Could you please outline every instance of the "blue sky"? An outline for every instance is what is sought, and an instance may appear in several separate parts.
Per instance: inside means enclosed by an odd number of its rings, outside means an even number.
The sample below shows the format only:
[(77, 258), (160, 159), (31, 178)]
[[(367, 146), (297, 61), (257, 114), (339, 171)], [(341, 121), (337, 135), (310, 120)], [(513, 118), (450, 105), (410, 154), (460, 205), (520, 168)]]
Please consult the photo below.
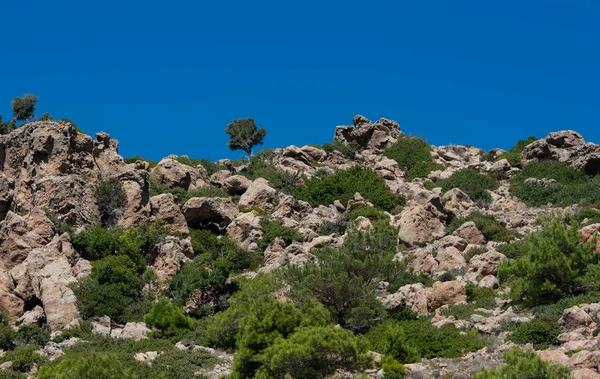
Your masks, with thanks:
[(516, 140), (532, 135), (542, 137), (554, 130), (575, 129), (589, 141), (600, 142), (600, 4), (596, 1), (311, 1), (226, 1), (34, 0), (1, 2), (0, 114), (9, 119), (11, 98), (28, 92), (39, 96), (38, 112), (72, 119), (88, 134), (104, 130), (120, 141), (122, 156), (142, 155), (156, 160), (171, 153), (201, 158), (239, 158), (242, 153), (229, 151), (224, 127), (233, 119), (251, 116), (268, 131), (264, 146), (272, 148), (290, 145), (319, 144), (332, 140), (335, 126), (349, 124), (356, 113), (374, 120), (384, 117), (398, 121), (405, 132), (425, 137), (431, 144), (470, 144), (487, 149), (512, 146)]

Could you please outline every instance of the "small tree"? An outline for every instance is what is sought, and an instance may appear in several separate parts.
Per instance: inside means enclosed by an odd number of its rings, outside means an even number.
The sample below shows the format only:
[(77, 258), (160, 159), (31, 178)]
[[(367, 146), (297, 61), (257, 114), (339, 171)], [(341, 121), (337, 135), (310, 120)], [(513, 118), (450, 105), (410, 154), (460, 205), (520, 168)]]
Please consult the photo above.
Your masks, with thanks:
[(33, 118), (35, 110), (36, 103), (38, 99), (35, 95), (27, 94), (21, 98), (16, 96), (11, 103), (11, 107), (13, 111), (14, 120), (19, 121), (26, 121)]
[(0, 135), (9, 133), (13, 130), (15, 129), (15, 124), (14, 120), (11, 120), (7, 122), (3, 122), (2, 119), (2, 115), (0, 115)]
[(258, 129), (253, 118), (247, 118), (236, 120), (229, 124), (225, 130), (230, 136), (230, 140), (228, 143), (228, 147), (232, 150), (236, 150), (240, 149), (246, 152), (251, 157), (253, 156), (252, 147), (257, 145), (261, 145), (266, 134), (266, 130), (263, 128)]

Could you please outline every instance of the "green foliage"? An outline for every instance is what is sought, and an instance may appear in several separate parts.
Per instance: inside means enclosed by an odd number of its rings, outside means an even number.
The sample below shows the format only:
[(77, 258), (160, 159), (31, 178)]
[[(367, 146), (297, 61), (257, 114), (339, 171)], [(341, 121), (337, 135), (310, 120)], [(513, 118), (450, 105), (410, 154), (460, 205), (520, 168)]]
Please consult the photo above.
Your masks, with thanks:
[(354, 166), (346, 170), (338, 171), (323, 178), (317, 178), (305, 179), (305, 186), (298, 186), (293, 189), (292, 194), (298, 199), (307, 201), (314, 206), (332, 204), (335, 200), (339, 200), (344, 204), (353, 199), (356, 192), (360, 193), (365, 198), (376, 206), (388, 211), (399, 205), (403, 204), (405, 198), (401, 195), (392, 193), (385, 185), (385, 181), (372, 170), (364, 168), (360, 166)]
[(0, 117), (0, 135), (8, 134), (9, 133), (16, 128), (15, 121), (13, 120), (11, 120), (7, 122), (3, 122), (2, 120), (3, 118), (1, 114)]
[(555, 322), (542, 321), (534, 318), (529, 323), (523, 323), (516, 327), (512, 334), (505, 339), (520, 344), (532, 343), (535, 349), (540, 350), (545, 350), (551, 345), (557, 344), (557, 338), (562, 332), (557, 323)]
[(526, 139), (518, 141), (515, 146), (503, 153), (497, 157), (496, 161), (503, 159), (507, 159), (511, 166), (516, 167), (521, 167), (521, 153), (525, 148), (528, 145), (538, 140), (536, 136), (531, 136)]
[(384, 372), (383, 379), (401, 379), (405, 377), (406, 367), (399, 362), (391, 356), (385, 355), (382, 360), (382, 368)]
[(185, 156), (178, 156), (175, 160), (182, 164), (192, 167), (195, 167), (199, 165), (202, 165), (206, 160), (201, 159), (191, 158), (187, 156), (183, 155)]
[(297, 179), (296, 175), (284, 171), (277, 168), (259, 156), (251, 158), (246, 166), (239, 171), (239, 174), (244, 176), (250, 180), (254, 180), (258, 178), (262, 178), (268, 181), (272, 187), (289, 194), (295, 186)]
[(478, 287), (471, 283), (468, 283), (465, 287), (467, 299), (468, 303), (469, 302), (477, 303), (478, 307), (483, 308), (489, 309), (495, 307), (496, 294), (494, 290), (490, 288), (484, 288)]
[(497, 188), (497, 183), (493, 178), (486, 174), (482, 174), (472, 169), (462, 169), (457, 171), (450, 177), (446, 179), (441, 179), (436, 182), (436, 186), (441, 187), (443, 192), (446, 192), (454, 188), (458, 188), (468, 195), (473, 200), (484, 200), (489, 202), (492, 200), (488, 190), (493, 190)]
[(333, 153), (331, 152), (338, 151), (346, 157), (350, 159), (354, 158), (357, 150), (355, 146), (338, 141), (335, 141), (326, 143), (321, 146), (316, 146), (329, 153)]
[(222, 166), (215, 163), (207, 159), (200, 159), (199, 158), (198, 163), (199, 164), (206, 169), (208, 177), (209, 176), (210, 176), (218, 171), (226, 169), (228, 169), (224, 166)]
[(524, 244), (524, 253), (517, 259), (503, 261), (499, 269), (498, 278), (511, 287), (511, 296), (516, 302), (531, 306), (541, 305), (554, 302), (564, 297), (577, 295), (586, 292), (586, 285), (590, 283), (588, 274), (596, 274), (600, 256), (594, 253), (594, 247), (591, 241), (587, 243), (581, 243), (580, 234), (576, 228), (564, 225), (560, 220), (552, 219), (543, 221), (543, 227), (541, 231), (527, 235)]
[(96, 202), (100, 211), (101, 222), (104, 227), (110, 227), (115, 225), (122, 214), (127, 201), (125, 193), (121, 183), (118, 178), (109, 178), (100, 180), (95, 191)]
[(557, 379), (564, 379), (570, 377), (570, 369), (561, 365), (554, 365), (547, 361), (543, 361), (534, 351), (526, 351), (515, 348), (504, 353), (504, 358), (506, 365), (496, 370), (488, 370), (484, 369), (476, 375), (476, 379), (511, 379), (534, 378)]
[(297, 230), (289, 227), (283, 226), (282, 221), (274, 220), (262, 219), (260, 224), (262, 228), (263, 234), (260, 240), (257, 242), (260, 249), (264, 251), (269, 244), (278, 237), (284, 241), (285, 246), (289, 245), (295, 241), (302, 241), (302, 237)]
[(82, 352), (68, 354), (62, 357), (57, 360), (42, 366), (38, 374), (38, 379), (109, 379), (120, 378), (124, 379), (161, 378), (167, 379), (167, 377), (158, 375), (149, 376), (143, 375), (150, 370), (143, 363), (137, 362), (131, 357), (126, 357), (120, 354), (97, 352)]
[(124, 162), (128, 164), (130, 164), (134, 163), (139, 160), (140, 161), (144, 161), (148, 163), (150, 168), (153, 168), (157, 166), (158, 162), (156, 161), (151, 160), (145, 157), (137, 156), (132, 156), (134, 157), (130, 157), (124, 158)]
[(321, 236), (325, 236), (334, 234), (335, 235), (340, 236), (346, 233), (348, 224), (346, 219), (342, 219), (337, 222), (326, 222), (319, 228), (318, 233)]
[(144, 322), (150, 327), (159, 329), (163, 336), (171, 337), (181, 335), (183, 330), (191, 330), (193, 327), (193, 319), (185, 315), (183, 309), (173, 304), (168, 299), (162, 298), (153, 305), (149, 313), (144, 318)]
[(33, 344), (41, 346), (45, 346), (50, 339), (50, 333), (46, 328), (42, 328), (35, 324), (24, 324), (26, 325), (21, 325), (16, 333), (14, 340), (14, 344), (18, 346), (22, 346), (30, 344)]
[(496, 242), (507, 242), (514, 239), (514, 234), (499, 223), (493, 215), (489, 215), (475, 210), (466, 216), (453, 219), (448, 228), (448, 234), (453, 232), (466, 222), (470, 221), (474, 222), (477, 228), (484, 236), (488, 240)]
[(382, 222), (387, 223), (391, 222), (389, 216), (377, 209), (377, 208), (365, 205), (361, 205), (353, 209), (349, 212), (347, 216), (348, 220), (353, 221), (360, 216), (367, 218), (373, 223)]
[(185, 204), (190, 199), (194, 197), (228, 197), (229, 195), (221, 189), (212, 185), (196, 188), (190, 191), (187, 191), (180, 187), (174, 187), (172, 188), (155, 180), (150, 177), (148, 181), (150, 189), (150, 196), (154, 196), (166, 193), (169, 193), (173, 195), (177, 203), (181, 205)]
[(123, 255), (109, 256), (92, 263), (92, 272), (88, 277), (81, 279), (71, 286), (78, 300), (78, 309), (84, 318), (98, 317), (107, 315), (117, 322), (135, 321), (136, 317), (136, 310), (140, 302), (145, 302), (149, 300), (141, 295), (144, 283), (140, 277), (138, 269), (130, 257)]
[[(554, 206), (564, 207), (575, 204), (588, 203), (600, 203), (600, 176), (591, 177), (587, 177), (582, 171), (578, 171), (564, 163), (547, 159), (546, 161), (534, 162), (527, 164), (519, 174), (515, 175), (511, 188), (511, 193), (522, 200), (528, 205), (538, 207), (550, 204)], [(526, 182), (527, 178), (544, 179), (552, 179), (556, 182), (547, 184), (535, 182)]]
[(0, 373), (0, 379), (27, 379), (27, 377), (25, 374), (18, 372), (11, 371), (5, 370), (1, 370)]
[(73, 237), (74, 233), (73, 229), (71, 225), (65, 221), (60, 219), (56, 214), (51, 212), (46, 209), (45, 208), (45, 213), (47, 218), (53, 223), (55, 228), (55, 232), (57, 235), (61, 235), (65, 233), (69, 234), (69, 236)]
[(36, 107), (36, 103), (38, 99), (36, 96), (30, 94), (26, 94), (22, 97), (15, 97), (11, 103), (11, 107), (13, 111), (14, 120), (19, 121), (26, 121), (35, 118), (34, 114)]
[(387, 321), (382, 325), (371, 329), (366, 335), (372, 349), (384, 354), (389, 354), (402, 363), (408, 363), (418, 361), (423, 358), (445, 357), (450, 358), (462, 357), (466, 352), (478, 350), (486, 345), (486, 341), (482, 338), (476, 330), (468, 329), (459, 329), (451, 325), (445, 325), (439, 328), (431, 324), (430, 320), (423, 318), (413, 320), (398, 321), (392, 320)]
[(353, 371), (369, 367), (370, 359), (365, 353), (365, 345), (349, 331), (331, 326), (321, 327), (320, 326), (300, 328), (287, 339), (280, 338), (272, 345), (264, 350), (261, 360), (263, 365), (256, 376), (258, 378), (284, 378), (287, 374), (296, 379), (320, 379), (332, 374), (338, 369)]
[(219, 360), (207, 353), (188, 350), (172, 349), (172, 350), (158, 356), (152, 365), (151, 370), (155, 375), (161, 375), (161, 377), (172, 379), (190, 379), (199, 378), (198, 371), (214, 366)]
[(427, 177), (431, 171), (437, 170), (442, 168), (440, 165), (436, 164), (431, 155), (431, 148), (425, 140), (419, 137), (408, 137), (406, 138), (401, 138), (384, 152), (385, 156), (394, 160), (402, 167), (406, 169), (405, 180), (410, 181), (418, 177), (423, 178)]
[(40, 116), (38, 120), (41, 121), (52, 121), (53, 119), (52, 115), (47, 112)]
[(0, 308), (0, 349), (6, 350), (11, 349), (14, 345), (15, 332), (10, 325), (10, 319), (7, 312), (2, 308)]
[(226, 133), (230, 135), (230, 140), (227, 145), (232, 150), (243, 150), (250, 157), (252, 157), (252, 148), (257, 145), (262, 145), (264, 137), (266, 136), (267, 131), (263, 128), (257, 128), (253, 118), (246, 118), (244, 119), (238, 119), (229, 124), (225, 130)]
[(396, 251), (396, 229), (388, 226), (381, 227), (371, 232), (354, 232), (349, 234), (342, 247), (337, 250), (329, 247), (314, 252), (319, 259), (319, 265), (308, 264), (302, 267), (289, 267), (284, 274), (286, 280), (291, 286), (291, 296), (300, 301), (315, 299), (321, 302), (331, 312), (333, 319), (342, 326), (355, 331), (365, 331), (379, 322), (385, 315), (385, 311), (375, 297), (380, 281), (394, 281), (403, 272), (401, 263), (393, 261)]
[(496, 249), (499, 252), (503, 254), (510, 259), (515, 259), (527, 254), (528, 248), (528, 242), (524, 239), (515, 241), (505, 244), (497, 246)]
[(419, 354), (415, 348), (407, 342), (407, 338), (401, 323), (394, 320), (388, 320), (381, 325), (373, 328), (368, 332), (367, 337), (370, 349), (384, 355), (392, 358), (402, 363), (409, 363), (418, 362), (420, 358)]
[(584, 226), (596, 223), (600, 223), (600, 210), (595, 208), (587, 207), (583, 207), (569, 217), (568, 217), (566, 221), (575, 222), (580, 226)]
[(7, 351), (0, 359), (2, 362), (6, 362), (11, 361), (13, 369), (17, 371), (23, 372), (27, 372), (35, 365), (39, 365), (43, 363), (46, 359), (40, 354), (36, 352), (40, 348), (38, 345), (30, 344), (29, 345), (16, 347), (13, 351)]
[[(202, 311), (213, 313), (225, 308), (227, 298), (237, 290), (237, 282), (228, 280), (231, 274), (250, 268), (256, 267), (258, 261), (255, 255), (240, 248), (226, 237), (218, 237), (208, 231), (190, 229), (190, 235), (195, 255), (193, 262), (186, 262), (178, 273), (172, 279), (169, 284), (169, 293), (178, 305), (189, 304), (190, 301), (194, 301), (197, 309), (206, 306), (210, 309), (199, 309), (193, 312), (195, 316), (203, 316)], [(204, 296), (197, 296), (198, 292)]]

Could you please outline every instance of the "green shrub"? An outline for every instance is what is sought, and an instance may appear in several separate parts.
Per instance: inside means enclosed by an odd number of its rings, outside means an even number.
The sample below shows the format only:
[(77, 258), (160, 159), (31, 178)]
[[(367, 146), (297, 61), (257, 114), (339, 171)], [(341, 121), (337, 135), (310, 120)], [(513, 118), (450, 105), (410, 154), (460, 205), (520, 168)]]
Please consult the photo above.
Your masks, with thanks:
[(139, 160), (140, 161), (144, 161), (148, 163), (150, 168), (153, 168), (157, 166), (158, 162), (156, 161), (151, 160), (145, 157), (138, 156), (134, 156), (132, 157), (124, 158), (124, 162), (127, 164), (131, 164), (134, 163)]
[(427, 287), (431, 287), (433, 284), (433, 280), (427, 276), (422, 274), (416, 274), (410, 270), (406, 269), (406, 263), (402, 262), (399, 266), (399, 272), (389, 281), (388, 292), (394, 293), (401, 287), (405, 285), (419, 283), (423, 284)]
[(261, 225), (263, 233), (261, 239), (257, 242), (260, 249), (264, 251), (274, 239), (278, 237), (283, 240), (286, 246), (290, 245), (293, 241), (302, 241), (302, 237), (297, 230), (289, 227), (283, 226), (282, 221), (275, 220), (261, 219)]
[[(600, 203), (600, 176), (596, 176), (591, 178), (586, 176), (582, 171), (578, 171), (564, 163), (547, 159), (546, 161), (534, 162), (527, 164), (519, 174), (515, 175), (511, 188), (511, 193), (522, 200), (528, 205), (537, 207), (549, 204), (556, 206), (564, 207), (575, 204), (588, 203)], [(556, 182), (547, 184), (532, 182), (526, 182), (527, 178), (544, 179), (552, 179)]]
[(536, 136), (531, 136), (526, 139), (518, 141), (512, 148), (505, 152), (501, 154), (497, 157), (496, 161), (503, 159), (507, 159), (511, 166), (516, 167), (521, 167), (521, 153), (525, 148), (528, 145), (538, 140)]
[(12, 362), (12, 366), (14, 370), (22, 372), (26, 372), (30, 370), (34, 365), (40, 365), (45, 362), (45, 358), (40, 354), (36, 351), (40, 348), (38, 345), (30, 344), (29, 345), (16, 347), (13, 351), (8, 351), (0, 358), (2, 362)]
[(585, 208), (580, 209), (567, 220), (568, 222), (573, 221), (580, 225), (580, 226), (584, 226), (596, 223), (600, 223), (600, 210), (593, 208), (587, 207), (583, 207)]
[(337, 151), (341, 153), (346, 157), (350, 159), (354, 158), (357, 150), (355, 146), (338, 141), (335, 141), (326, 143), (321, 146), (315, 146), (320, 148), (328, 153), (333, 153), (331, 152)]
[(18, 346), (22, 346), (30, 344), (36, 344), (34, 345), (45, 346), (50, 340), (50, 333), (46, 328), (42, 328), (35, 324), (26, 324), (20, 326), (15, 336), (14, 344)]
[(533, 351), (526, 351), (515, 348), (504, 353), (504, 360), (506, 364), (498, 370), (488, 370), (484, 369), (476, 375), (476, 379), (508, 379), (531, 378), (560, 379), (564, 379), (570, 377), (570, 369), (564, 366), (553, 364), (543, 360)]
[(121, 183), (118, 178), (109, 178), (100, 180), (95, 191), (96, 202), (98, 206), (102, 225), (108, 227), (115, 225), (121, 216), (127, 201), (126, 195)]
[(436, 186), (441, 187), (443, 192), (446, 192), (454, 188), (458, 188), (469, 196), (473, 201), (480, 200), (491, 201), (491, 197), (488, 190), (493, 190), (497, 188), (497, 183), (493, 178), (486, 174), (482, 174), (472, 169), (461, 169), (461, 170), (454, 172), (452, 176), (446, 179), (441, 179), (436, 182)]
[(325, 236), (333, 234), (339, 236), (345, 234), (348, 226), (348, 221), (344, 218), (335, 223), (329, 222), (324, 223), (318, 230), (318, 234), (321, 236)]
[(118, 256), (109, 256), (92, 263), (92, 272), (88, 277), (81, 279), (71, 286), (77, 298), (78, 309), (84, 318), (100, 317), (106, 315), (117, 322), (135, 321), (135, 314), (134, 310), (140, 302), (148, 302), (147, 298), (142, 296), (142, 290), (144, 283), (141, 278), (138, 269), (134, 263), (128, 256), (122, 255)]
[(431, 147), (425, 140), (419, 137), (408, 137), (406, 138), (401, 138), (384, 152), (385, 156), (394, 160), (402, 167), (406, 170), (405, 177), (405, 181), (411, 181), (416, 177), (426, 178), (431, 171), (437, 170), (443, 167), (436, 164), (431, 155)]
[(383, 379), (401, 379), (405, 377), (406, 367), (399, 362), (391, 356), (385, 355), (387, 356), (383, 356), (382, 363), (381, 365), (384, 372)]
[(171, 350), (158, 356), (152, 364), (151, 371), (156, 373), (153, 375), (160, 375), (165, 378), (188, 379), (200, 378), (197, 374), (200, 370), (213, 367), (219, 360), (208, 353), (190, 350), (171, 349)]
[(529, 322), (523, 323), (516, 327), (512, 334), (505, 339), (520, 344), (532, 343), (535, 349), (540, 350), (545, 350), (551, 345), (557, 344), (557, 338), (562, 332), (557, 323), (553, 322), (542, 321), (534, 318)]
[[(459, 329), (451, 325), (445, 325), (439, 328), (435, 326), (426, 318), (420, 318), (416, 320), (394, 321), (388, 321), (379, 327), (372, 328), (367, 334), (367, 338), (370, 342), (372, 348), (379, 352), (386, 351), (385, 346), (397, 346), (387, 350), (389, 355), (395, 355), (401, 363), (416, 361), (422, 358), (430, 359), (436, 357), (456, 358), (462, 356), (467, 352), (474, 351), (486, 346), (487, 341), (482, 338), (476, 330), (468, 329)], [(393, 344), (395, 335), (397, 339), (398, 345)], [(391, 337), (392, 343), (386, 340)], [(402, 338), (397, 337), (403, 333)]]
[(10, 318), (8, 314), (4, 309), (0, 307), (0, 349), (7, 350), (11, 349), (14, 345), (15, 332), (10, 325)]
[(477, 303), (478, 307), (483, 308), (490, 309), (495, 307), (496, 303), (496, 293), (493, 289), (489, 288), (484, 288), (478, 287), (471, 283), (468, 283), (465, 287), (467, 299), (468, 303), (469, 302)]
[(527, 254), (528, 245), (527, 240), (523, 239), (521, 240), (515, 241), (505, 244), (497, 246), (496, 249), (499, 252), (503, 254), (510, 259), (515, 259)]
[(162, 298), (153, 305), (149, 313), (144, 317), (144, 321), (149, 327), (159, 329), (163, 336), (171, 337), (181, 335), (183, 330), (191, 330), (193, 327), (193, 319), (185, 315), (183, 309), (173, 304), (168, 299)]
[(589, 275), (597, 275), (600, 256), (594, 252), (594, 247), (591, 242), (581, 244), (581, 236), (576, 228), (564, 225), (559, 219), (543, 220), (543, 226), (541, 231), (527, 235), (524, 244), (525, 253), (515, 260), (504, 260), (500, 266), (498, 276), (501, 281), (507, 283), (511, 288), (510, 296), (517, 302), (530, 306), (542, 305), (558, 301), (562, 298), (581, 294), (586, 292), (586, 285), (593, 283)]
[(470, 221), (474, 222), (477, 228), (483, 235), (486, 239), (496, 242), (507, 242), (514, 239), (514, 234), (499, 223), (494, 216), (475, 211), (466, 216), (453, 219), (448, 227), (448, 233), (452, 233), (465, 223)]
[(441, 313), (445, 316), (453, 316), (457, 320), (469, 320), (472, 314), (476, 314), (484, 316), (488, 316), (488, 314), (475, 311), (479, 308), (483, 308), (479, 305), (474, 303), (462, 303), (456, 304), (451, 305), (447, 308), (442, 310)]
[(2, 370), (1, 372), (0, 370), (0, 379), (27, 379), (27, 377), (25, 374), (18, 372), (10, 371), (6, 370)]
[(120, 354), (97, 352), (82, 352), (75, 354), (67, 354), (56, 360), (41, 367), (37, 377), (40, 379), (111, 379), (117, 378), (128, 379), (140, 379), (145, 378), (160, 379), (166, 379), (166, 376), (152, 375), (147, 375), (149, 370), (146, 365), (140, 362), (136, 362), (132, 357), (126, 357)]
[(215, 173), (221, 170), (225, 170), (228, 168), (227, 167), (220, 165), (217, 164), (207, 159), (202, 159), (198, 160), (198, 164), (200, 164), (207, 171), (207, 175), (210, 176)]
[(287, 375), (292, 375), (297, 379), (321, 379), (333, 374), (339, 369), (349, 371), (354, 371), (370, 367), (371, 359), (366, 354), (364, 344), (349, 331), (331, 326), (323, 327), (312, 327), (300, 328), (287, 339), (280, 339), (265, 350), (261, 360), (263, 365), (256, 377), (269, 378), (283, 378)]
[[(174, 275), (169, 284), (169, 294), (179, 306), (186, 304), (193, 300), (197, 309), (192, 312), (192, 316), (201, 317), (207, 313), (213, 313), (225, 308), (227, 298), (237, 290), (236, 282), (228, 280), (231, 274), (247, 269), (256, 267), (259, 261), (255, 255), (240, 248), (226, 237), (218, 237), (209, 231), (190, 229), (190, 235), (195, 256), (192, 262), (186, 262), (178, 273)], [(200, 292), (203, 296), (198, 297)]]
[(370, 329), (366, 336), (369, 343), (369, 348), (374, 351), (394, 359), (402, 363), (409, 363), (418, 362), (421, 358), (416, 350), (413, 346), (408, 344), (405, 332), (400, 322), (393, 320), (388, 320), (381, 325)]
[(184, 165), (190, 166), (191, 167), (195, 167), (199, 165), (202, 165), (205, 160), (198, 159), (194, 158), (191, 158), (187, 156), (178, 156), (175, 160)]
[(314, 252), (319, 259), (319, 265), (307, 264), (302, 267), (290, 267), (284, 271), (285, 280), (291, 285), (291, 297), (300, 301), (315, 299), (321, 302), (331, 312), (333, 319), (343, 327), (356, 331), (365, 331), (376, 324), (382, 318), (385, 311), (375, 297), (380, 281), (392, 281), (401, 271), (401, 263), (392, 261), (396, 253), (396, 229), (389, 226), (372, 232), (355, 232), (349, 234), (341, 248), (337, 249), (327, 247)]
[(335, 200), (339, 200), (344, 204), (354, 198), (354, 194), (358, 192), (369, 201), (378, 207), (388, 211), (399, 205), (403, 204), (405, 198), (401, 195), (392, 193), (385, 185), (385, 181), (372, 170), (358, 166), (354, 166), (346, 170), (338, 171), (323, 178), (317, 178), (305, 179), (305, 186), (298, 186), (293, 189), (292, 193), (297, 199), (307, 201), (314, 206), (332, 204)]
[(125, 255), (131, 258), (141, 273), (146, 267), (146, 262), (145, 257), (150, 251), (151, 247), (164, 238), (167, 234), (167, 230), (164, 224), (155, 222), (150, 223), (143, 223), (137, 226), (124, 230), (116, 228), (106, 229), (98, 225), (93, 226), (89, 231), (82, 232), (75, 236), (73, 240), (73, 244), (76, 250), (85, 258), (91, 260), (101, 259), (109, 256), (120, 255)]
[(349, 212), (347, 216), (348, 220), (353, 221), (360, 216), (364, 217), (368, 219), (373, 223), (382, 222), (389, 224), (390, 220), (389, 216), (384, 213), (376, 208), (366, 205), (362, 205), (353, 209)]

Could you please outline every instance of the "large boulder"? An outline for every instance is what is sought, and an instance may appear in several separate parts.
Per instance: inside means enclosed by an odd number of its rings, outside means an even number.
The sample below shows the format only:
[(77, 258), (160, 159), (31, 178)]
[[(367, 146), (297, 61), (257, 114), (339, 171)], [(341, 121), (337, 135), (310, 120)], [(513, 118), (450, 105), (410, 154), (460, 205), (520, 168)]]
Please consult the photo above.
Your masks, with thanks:
[(459, 217), (463, 216), (468, 213), (471, 207), (473, 207), (474, 203), (466, 193), (457, 188), (453, 188), (445, 193), (441, 198), (441, 200), (444, 205), (444, 209), (445, 211), (453, 214), (454, 216)]
[(260, 224), (261, 216), (255, 211), (244, 213), (240, 213), (231, 224), (227, 227), (227, 234), (230, 239), (240, 247), (244, 249), (254, 251), (258, 249), (256, 242), (262, 237), (262, 228)]
[[(26, 302), (35, 303), (34, 299), (42, 303), (47, 323), (51, 330), (60, 330), (78, 320), (79, 314), (76, 304), (77, 300), (69, 285), (75, 281), (83, 273), (77, 272), (76, 266), (82, 266), (77, 253), (73, 250), (68, 234), (57, 236), (46, 246), (31, 250), (24, 261), (12, 269), (10, 273), (15, 283), (15, 293)], [(88, 272), (82, 275), (90, 274), (91, 267), (87, 264)]]
[(226, 192), (231, 195), (238, 195), (242, 194), (252, 185), (252, 181), (243, 176), (239, 175), (233, 175), (224, 180), (222, 184), (222, 189)]
[(566, 332), (576, 330), (582, 328), (594, 328), (596, 324), (593, 321), (591, 317), (585, 310), (578, 306), (574, 306), (564, 310), (562, 315), (559, 321), (559, 325), (562, 330)]
[(170, 188), (180, 187), (186, 190), (192, 190), (205, 184), (201, 177), (200, 171), (197, 168), (185, 165), (172, 158), (167, 157), (161, 160), (151, 171), (151, 177), (157, 182)]
[(506, 257), (502, 254), (493, 250), (488, 252), (475, 256), (469, 261), (469, 265), (467, 273), (465, 275), (465, 279), (473, 282), (477, 281), (480, 276), (484, 277), (490, 275), (496, 275), (499, 267), (501, 263)]
[(151, 197), (150, 202), (152, 218), (153, 221), (165, 222), (168, 229), (173, 232), (185, 234), (190, 233), (184, 216), (179, 206), (175, 201), (174, 194), (166, 193)]
[(464, 285), (458, 281), (449, 281), (445, 282), (435, 282), (431, 292), (428, 297), (428, 305), (430, 312), (446, 304), (450, 305), (465, 302), (467, 299)]
[(588, 242), (593, 241), (596, 237), (596, 242), (595, 251), (600, 253), (600, 223), (596, 223), (594, 224), (588, 225), (581, 229), (582, 242)]
[(433, 205), (429, 204), (425, 206), (413, 202), (404, 208), (400, 215), (396, 225), (400, 227), (398, 237), (401, 242), (410, 245), (416, 245), (434, 240), (445, 236), (445, 227), (441, 220), (445, 217)]
[(458, 229), (453, 232), (453, 235), (460, 237), (465, 240), (469, 244), (480, 245), (485, 243), (485, 238), (481, 232), (477, 228), (474, 222), (468, 221), (461, 225)]
[(210, 198), (203, 197), (201, 198), (196, 197), (188, 200), (184, 205), (182, 211), (188, 225), (195, 228), (215, 226), (220, 229), (224, 229), (235, 219), (239, 212), (238, 206), (229, 198), (214, 197)]
[(353, 118), (353, 126), (339, 126), (335, 128), (334, 141), (345, 143), (362, 148), (367, 148), (375, 150), (381, 150), (387, 147), (391, 144), (397, 141), (397, 139), (403, 137), (403, 133), (400, 130), (398, 123), (383, 118), (374, 123), (362, 116), (358, 115)]
[(410, 284), (400, 287), (397, 292), (380, 299), (381, 302), (387, 309), (392, 310), (402, 306), (410, 308), (414, 312), (422, 314), (428, 314), (428, 296), (431, 292), (431, 288), (426, 288), (423, 284), (419, 283)]
[(278, 199), (278, 194), (277, 190), (273, 188), (267, 180), (262, 178), (257, 178), (240, 198), (239, 203), (240, 206), (252, 207), (254, 206), (269, 211), (273, 210)]
[(166, 238), (153, 247), (149, 262), (153, 267), (159, 281), (165, 283), (175, 275), (186, 261), (193, 259), (194, 253), (191, 242), (189, 238), (183, 239), (173, 236), (167, 236)]

